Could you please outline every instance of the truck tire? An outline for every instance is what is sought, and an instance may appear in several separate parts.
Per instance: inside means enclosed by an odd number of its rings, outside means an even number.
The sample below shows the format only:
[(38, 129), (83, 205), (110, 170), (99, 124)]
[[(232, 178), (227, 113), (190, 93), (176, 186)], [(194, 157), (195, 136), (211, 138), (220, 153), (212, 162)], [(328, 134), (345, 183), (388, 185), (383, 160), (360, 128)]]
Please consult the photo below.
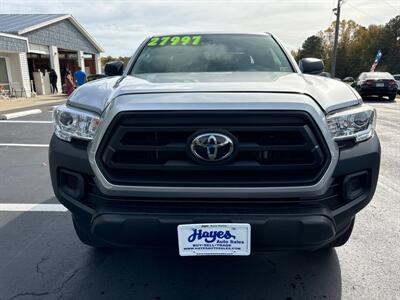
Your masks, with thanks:
[(396, 97), (396, 94), (392, 94), (394, 95), (391, 95), (387, 98), (389, 98), (389, 101), (394, 101)]
[(85, 226), (84, 225), (79, 223), (73, 215), (72, 219), (73, 221), (73, 225), (77, 235), (80, 241), (85, 244), (94, 248), (99, 249), (109, 248), (111, 247), (93, 238), (93, 236), (91, 235), (89, 227)]

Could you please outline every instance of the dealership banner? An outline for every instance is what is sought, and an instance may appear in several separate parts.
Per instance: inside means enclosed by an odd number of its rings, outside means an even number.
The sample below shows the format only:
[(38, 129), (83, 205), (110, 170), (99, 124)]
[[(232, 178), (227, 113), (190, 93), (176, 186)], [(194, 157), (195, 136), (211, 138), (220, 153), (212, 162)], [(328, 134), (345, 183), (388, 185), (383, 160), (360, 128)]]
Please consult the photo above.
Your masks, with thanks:
[(378, 50), (377, 54), (376, 55), (375, 59), (371, 67), (371, 70), (369, 71), (374, 72), (382, 57), (382, 53), (381, 50)]

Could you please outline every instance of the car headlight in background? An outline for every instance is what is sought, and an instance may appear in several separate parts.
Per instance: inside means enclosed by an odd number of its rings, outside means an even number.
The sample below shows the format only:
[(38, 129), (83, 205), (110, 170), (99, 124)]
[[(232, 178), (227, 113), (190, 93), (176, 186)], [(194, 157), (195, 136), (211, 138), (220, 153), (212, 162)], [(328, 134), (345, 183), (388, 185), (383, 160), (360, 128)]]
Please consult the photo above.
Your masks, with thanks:
[(326, 115), (326, 121), (334, 140), (338, 141), (342, 140), (353, 139), (357, 142), (365, 141), (374, 135), (375, 130), (376, 118), (376, 110), (368, 105), (362, 105), (356, 108), (353, 108), (330, 114)]
[(55, 108), (53, 112), (53, 122), (55, 126), (55, 132), (56, 136), (63, 140), (70, 142), (72, 138), (87, 140), (91, 140), (93, 137), (99, 125), (101, 120), (99, 115), (89, 112), (66, 106), (67, 105), (60, 105)]

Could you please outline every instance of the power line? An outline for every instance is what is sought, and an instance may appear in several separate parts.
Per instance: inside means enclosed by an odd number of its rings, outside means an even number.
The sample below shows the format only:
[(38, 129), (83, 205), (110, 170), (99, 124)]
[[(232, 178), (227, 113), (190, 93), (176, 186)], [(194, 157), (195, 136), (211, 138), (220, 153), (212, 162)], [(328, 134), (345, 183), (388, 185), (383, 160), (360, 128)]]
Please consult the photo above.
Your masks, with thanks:
[(392, 8), (396, 10), (399, 9), (397, 8), (390, 3), (386, 0), (383, 0), (384, 2)]
[(358, 11), (363, 14), (369, 17), (374, 19), (380, 23), (384, 23), (384, 21), (380, 20), (379, 20), (375, 17), (369, 14), (355, 6), (348, 2), (345, 3)]

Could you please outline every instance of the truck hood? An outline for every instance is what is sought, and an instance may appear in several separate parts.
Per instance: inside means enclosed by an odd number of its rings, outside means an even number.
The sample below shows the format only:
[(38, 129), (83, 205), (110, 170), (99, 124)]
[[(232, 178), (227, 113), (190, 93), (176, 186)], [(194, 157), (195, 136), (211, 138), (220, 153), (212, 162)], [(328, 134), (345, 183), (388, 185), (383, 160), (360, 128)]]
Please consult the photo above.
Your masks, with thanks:
[(80, 87), (72, 94), (68, 100), (69, 105), (90, 110), (101, 114), (109, 103), (114, 99), (122, 95), (148, 94), (171, 93), (219, 93), (228, 92), (269, 93), (273, 97), (273, 93), (301, 94), (306, 95), (314, 100), (322, 109), (326, 113), (342, 108), (362, 103), (360, 96), (348, 85), (339, 81), (319, 76), (294, 73), (272, 72), (215, 72), (211, 73), (175, 73), (143, 74), (134, 76), (116, 77), (111, 77), (90, 82)]

